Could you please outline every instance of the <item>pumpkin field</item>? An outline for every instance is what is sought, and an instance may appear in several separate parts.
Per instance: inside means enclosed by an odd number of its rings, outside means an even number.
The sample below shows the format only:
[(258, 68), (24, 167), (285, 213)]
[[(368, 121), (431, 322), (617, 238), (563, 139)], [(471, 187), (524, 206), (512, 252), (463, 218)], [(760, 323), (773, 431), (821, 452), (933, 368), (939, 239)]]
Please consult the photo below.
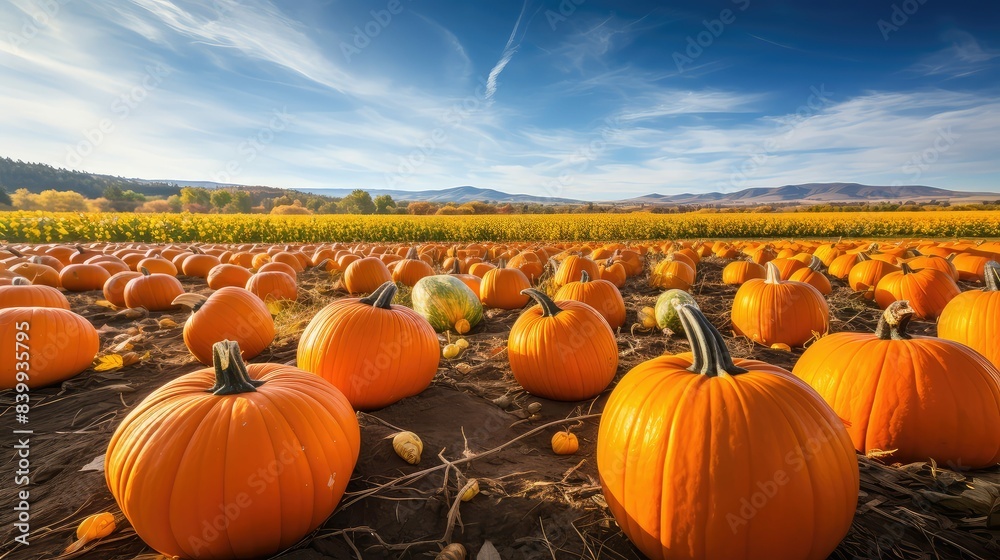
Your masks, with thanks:
[(894, 214), (535, 216), (452, 218), (169, 216), (9, 213), (0, 219), (0, 405), (4, 442), (0, 559), (321, 558), (486, 559), (992, 559), (1000, 555), (1000, 244), (983, 239), (1000, 226), (1000, 214), (941, 212), (928, 217)]

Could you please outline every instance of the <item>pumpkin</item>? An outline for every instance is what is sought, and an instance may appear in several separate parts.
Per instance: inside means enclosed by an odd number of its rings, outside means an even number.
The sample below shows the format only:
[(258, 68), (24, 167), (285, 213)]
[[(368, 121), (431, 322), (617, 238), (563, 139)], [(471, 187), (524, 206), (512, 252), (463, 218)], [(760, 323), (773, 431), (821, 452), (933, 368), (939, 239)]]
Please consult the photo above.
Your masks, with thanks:
[(480, 293), (482, 279), (479, 277), (474, 275), (461, 273), (461, 267), (459, 261), (453, 259), (452, 272), (450, 275), (462, 281), (472, 292), (478, 296)]
[(58, 289), (44, 285), (32, 285), (27, 279), (18, 277), (13, 279), (11, 285), (0, 286), (0, 309), (15, 307), (44, 307), (59, 308), (69, 310), (70, 305), (67, 299)]
[(272, 256), (271, 262), (285, 264), (292, 268), (295, 274), (304, 271), (307, 263), (305, 257), (301, 252), (281, 251)]
[(29, 262), (37, 264), (42, 264), (50, 267), (59, 272), (65, 265), (60, 261), (54, 257), (46, 255), (36, 255), (29, 258)]
[(657, 326), (661, 329), (670, 329), (673, 333), (684, 334), (683, 325), (677, 312), (678, 305), (688, 304), (697, 307), (695, 299), (688, 292), (676, 289), (664, 291), (658, 298), (654, 308), (655, 317)]
[(587, 272), (589, 277), (594, 278), (600, 278), (600, 271), (597, 263), (589, 258), (583, 257), (576, 255), (569, 255), (560, 263), (553, 278), (553, 282), (556, 287), (560, 287), (570, 282), (575, 281), (580, 278), (583, 271)]
[(720, 334), (696, 308), (684, 305), (679, 312), (693, 352), (658, 357), (636, 366), (619, 381), (604, 408), (597, 439), (597, 467), (607, 505), (627, 537), (650, 559), (698, 559), (751, 560), (770, 558), (819, 560), (827, 558), (849, 531), (857, 504), (859, 488), (858, 462), (851, 442), (841, 421), (810, 387), (780, 367), (754, 360), (732, 359)]
[(270, 556), (290, 547), (325, 521), (339, 503), (355, 466), (360, 448), (360, 431), (354, 411), (341, 391), (318, 377), (291, 366), (273, 363), (244, 365), (237, 343), (219, 342), (214, 351), (214, 366), (172, 380), (140, 402), (116, 429), (105, 455), (105, 479), (114, 499), (140, 538), (153, 549), (168, 557), (205, 558), (246, 558)]
[(106, 269), (94, 264), (71, 264), (64, 267), (60, 272), (60, 284), (66, 291), (77, 292), (96, 290), (101, 290), (104, 284), (111, 275)]
[(819, 291), (824, 296), (829, 295), (832, 291), (832, 286), (829, 280), (823, 273), (821, 269), (823, 263), (816, 257), (812, 255), (810, 265), (796, 270), (790, 275), (789, 280), (806, 283), (811, 285)]
[(184, 325), (183, 332), (184, 343), (195, 358), (204, 365), (211, 365), (213, 358), (213, 345), (224, 340), (230, 340), (238, 343), (246, 360), (254, 358), (270, 345), (275, 335), (275, 326), (269, 310), (259, 297), (243, 288), (228, 286), (219, 289), (207, 297), (188, 293), (177, 296), (171, 304), (189, 308), (191, 313)]
[(223, 263), (218, 257), (203, 253), (196, 253), (185, 258), (180, 267), (184, 275), (195, 277), (206, 278), (213, 267)]
[(340, 389), (356, 409), (367, 410), (382, 408), (405, 398), (418, 394), (428, 387), (437, 371), (439, 360), (439, 346), (436, 333), (427, 320), (408, 307), (390, 304), (398, 288), (389, 280), (366, 298), (342, 298), (330, 304), (317, 313), (305, 328), (298, 345), (297, 362), (299, 368), (319, 375)]
[(955, 256), (952, 262), (956, 269), (961, 280), (973, 282), (980, 282), (984, 281), (985, 275), (984, 271), (986, 263), (991, 259), (987, 257), (973, 254), (961, 253)]
[(128, 271), (124, 271), (111, 276), (105, 283), (102, 289), (105, 300), (117, 307), (122, 308), (127, 306), (124, 296), (124, 289), (131, 280), (144, 276), (142, 272)]
[(161, 273), (176, 276), (178, 271), (175, 265), (170, 261), (162, 257), (158, 256), (141, 259), (136, 265), (135, 272), (145, 268), (151, 272), (149, 273)]
[(1000, 425), (1000, 373), (986, 358), (967, 346), (941, 338), (913, 336), (906, 332), (908, 323), (917, 313), (905, 299), (893, 303), (884, 311), (874, 334), (846, 332), (832, 334), (817, 341), (806, 350), (796, 364), (793, 373), (817, 390), (844, 421), (856, 449), (864, 453), (875, 450), (892, 451), (892, 460), (903, 462), (934, 460), (951, 468), (980, 468), (1000, 463), (1000, 430), (972, 428)]
[(379, 286), (392, 279), (391, 273), (383, 262), (376, 257), (366, 257), (352, 262), (344, 269), (343, 282), (349, 293), (353, 294), (374, 292)]
[[(493, 269), (498, 268), (494, 265), (486, 262), (479, 262), (471, 264), (468, 268), (468, 274), (483, 278), (487, 272)], [(500, 262), (504, 262), (502, 258)]]
[(19, 383), (24, 383), (32, 389), (60, 382), (75, 376), (89, 367), (100, 349), (98, 333), (91, 323), (79, 315), (65, 309), (53, 307), (14, 307), (0, 310), (0, 343), (4, 349), (0, 354), (0, 389), (12, 389)]
[(875, 288), (881, 279), (890, 273), (901, 270), (898, 266), (881, 260), (872, 259), (865, 254), (859, 252), (858, 257), (858, 263), (853, 266), (848, 276), (848, 283), (852, 290), (856, 292), (869, 292), (874, 293)]
[(818, 258), (819, 258), (823, 265), (829, 268), (835, 259), (843, 255), (842, 251), (834, 242), (829, 244), (825, 244), (817, 247), (813, 253)]
[(829, 310), (825, 299), (821, 293), (811, 285), (799, 282), (780, 280), (775, 264), (768, 262), (766, 268), (767, 278), (749, 280), (738, 289), (733, 302), (731, 320), (735, 332), (765, 346), (782, 343), (792, 346), (801, 346), (818, 334), (826, 333), (829, 325)]
[(207, 284), (211, 289), (216, 290), (226, 287), (244, 287), (252, 275), (248, 268), (233, 264), (219, 264), (212, 268), (209, 272), (206, 278)]
[(411, 292), (411, 300), (413, 309), (427, 320), (436, 331), (441, 332), (453, 329), (458, 322), (464, 319), (472, 329), (483, 319), (483, 308), (477, 293), (473, 292), (462, 280), (450, 275), (435, 275), (423, 278), (415, 284)]
[(757, 278), (762, 279), (766, 277), (766, 272), (763, 266), (750, 260), (738, 260), (728, 264), (723, 268), (722, 275), (722, 283), (729, 285), (741, 285), (751, 279)]
[(695, 281), (695, 272), (692, 267), (679, 260), (672, 254), (658, 262), (650, 276), (650, 286), (663, 289), (675, 289), (688, 290)]
[(430, 265), (419, 258), (416, 247), (411, 247), (407, 253), (405, 258), (397, 262), (392, 271), (392, 280), (408, 287), (412, 287), (419, 280), (424, 277), (434, 275), (434, 270)]
[(859, 253), (847, 253), (838, 256), (832, 260), (828, 267), (828, 273), (835, 278), (842, 280), (847, 280), (851, 270), (859, 261)]
[(33, 284), (49, 286), (55, 288), (60, 287), (60, 274), (58, 270), (46, 265), (28, 262), (24, 262), (11, 267), (10, 271), (27, 279)]
[(806, 266), (805, 263), (793, 258), (777, 258), (771, 261), (779, 270), (779, 277), (783, 280), (789, 280), (792, 274), (796, 271)]
[(531, 283), (525, 274), (516, 268), (507, 268), (505, 263), (501, 261), (498, 267), (488, 270), (482, 278), (479, 295), (482, 304), (488, 307), (510, 310), (523, 308), (531, 299), (521, 291), (531, 287)]
[(524, 292), (539, 303), (524, 311), (511, 328), (508, 340), (508, 356), (513, 376), (526, 391), (544, 398), (563, 401), (577, 401), (597, 396), (610, 384), (616, 372), (618, 361), (617, 345), (614, 334), (602, 316), (592, 307), (584, 303), (570, 300), (555, 303), (543, 293), (529, 288)]
[(969, 346), (990, 360), (995, 366), (1000, 367), (1000, 347), (997, 343), (1000, 338), (1000, 265), (995, 261), (990, 261), (984, 266), (985, 286), (982, 290), (972, 290), (960, 294), (947, 303), (940, 315), (937, 325), (937, 333), (939, 337)]
[(609, 281), (601, 279), (591, 280), (587, 273), (583, 271), (579, 282), (571, 282), (563, 286), (558, 290), (553, 299), (555, 301), (575, 300), (588, 304), (601, 314), (611, 329), (615, 330), (624, 325), (626, 317), (625, 303), (621, 294), (616, 286)]
[(270, 300), (276, 301), (285, 300), (289, 300), (294, 301), (297, 297), (297, 287), (295, 279), (284, 272), (269, 271), (255, 273), (247, 282), (245, 289), (255, 294), (265, 303)]
[(524, 251), (512, 257), (508, 262), (508, 267), (517, 268), (520, 270), (533, 282), (542, 275), (544, 269), (544, 265), (541, 259), (534, 252), (528, 251)]
[(151, 274), (144, 268), (141, 276), (131, 279), (126, 283), (123, 293), (123, 297), (126, 307), (135, 308), (143, 307), (150, 311), (164, 311), (176, 308), (173, 302), (176, 297), (184, 293), (184, 289), (176, 277), (165, 274)]
[(576, 435), (568, 431), (560, 431), (555, 433), (551, 439), (551, 447), (554, 453), (558, 455), (568, 455), (575, 454), (579, 448), (579, 442)]
[(613, 284), (616, 288), (620, 288), (624, 286), (629, 275), (623, 262), (614, 262), (611, 258), (607, 261), (599, 266), (600, 274), (600, 279), (608, 281)]
[(908, 300), (915, 311), (918, 318), (932, 320), (939, 316), (949, 301), (961, 293), (959, 287), (948, 273), (932, 268), (913, 270), (907, 263), (903, 263), (900, 271), (888, 274), (879, 281), (875, 291), (875, 301), (884, 310), (893, 302), (899, 300)]
[(297, 272), (292, 266), (284, 262), (270, 261), (260, 266), (257, 270), (258, 273), (263, 272), (281, 272), (286, 274), (293, 279), (297, 279)]

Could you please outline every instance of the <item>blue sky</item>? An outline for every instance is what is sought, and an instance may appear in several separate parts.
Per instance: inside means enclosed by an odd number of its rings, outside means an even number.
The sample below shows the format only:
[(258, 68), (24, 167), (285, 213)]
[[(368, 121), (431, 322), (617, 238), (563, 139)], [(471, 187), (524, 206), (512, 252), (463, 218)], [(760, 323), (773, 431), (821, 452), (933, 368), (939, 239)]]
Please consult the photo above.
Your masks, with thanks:
[(923, 184), (953, 189), (1000, 191), (1000, 7), (988, 3), (933, 0), (812, 2), (746, 0), (618, 2), (587, 0), (509, 2), (410, 0), (338, 1), (186, 0), (13, 0), (0, 5), (0, 155), (88, 171), (133, 177), (201, 180), (298, 188), (387, 188), (415, 190), (471, 185), (523, 193), (601, 201), (642, 194), (717, 191), (810, 182), (848, 181), (872, 184)]

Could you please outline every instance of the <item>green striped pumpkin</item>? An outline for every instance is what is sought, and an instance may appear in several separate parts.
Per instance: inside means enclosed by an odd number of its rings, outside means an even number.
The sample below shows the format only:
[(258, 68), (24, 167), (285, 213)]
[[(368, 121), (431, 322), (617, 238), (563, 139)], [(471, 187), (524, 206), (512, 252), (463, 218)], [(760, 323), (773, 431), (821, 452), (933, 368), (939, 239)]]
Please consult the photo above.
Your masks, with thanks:
[(662, 293), (657, 300), (655, 307), (655, 316), (658, 327), (662, 329), (667, 328), (677, 334), (684, 334), (684, 330), (676, 306), (687, 304), (692, 305), (696, 308), (698, 307), (696, 301), (688, 292), (678, 289), (671, 289)]
[(441, 332), (454, 328), (455, 323), (462, 319), (467, 319), (471, 328), (480, 322), (483, 316), (483, 308), (478, 296), (458, 278), (448, 275), (435, 275), (422, 278), (414, 286), (411, 293), (412, 306), (416, 312), (426, 318), (436, 331)]

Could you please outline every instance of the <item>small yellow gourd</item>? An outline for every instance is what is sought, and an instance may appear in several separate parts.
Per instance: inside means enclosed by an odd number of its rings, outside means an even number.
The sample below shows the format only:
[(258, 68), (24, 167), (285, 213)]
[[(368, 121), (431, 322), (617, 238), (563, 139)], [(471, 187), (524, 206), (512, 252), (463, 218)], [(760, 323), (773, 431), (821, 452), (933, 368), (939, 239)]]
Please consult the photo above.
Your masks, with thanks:
[(471, 328), (471, 326), (468, 320), (463, 318), (457, 321), (454, 326), (454, 330), (459, 334), (463, 334), (468, 333)]
[(637, 312), (638, 320), (644, 329), (650, 329), (655, 328), (657, 325), (655, 314), (655, 309), (652, 307), (643, 307)]
[(467, 502), (474, 498), (478, 494), (480, 490), (478, 480), (474, 479), (470, 479), (468, 488), (464, 492), (461, 497), (461, 502)]
[(113, 514), (106, 512), (89, 516), (82, 521), (77, 528), (76, 535), (77, 539), (66, 549), (64, 553), (71, 553), (80, 549), (90, 542), (108, 536), (115, 530), (116, 526)]
[(445, 345), (443, 349), (442, 354), (445, 359), (451, 359), (457, 357), (461, 351), (461, 348), (455, 343)]
[(415, 465), (419, 463), (423, 449), (423, 444), (419, 436), (412, 432), (407, 431), (398, 433), (393, 438), (392, 445), (397, 455), (410, 464)]
[(467, 555), (467, 550), (463, 545), (456, 543), (452, 543), (447, 546), (439, 553), (435, 556), (434, 560), (465, 560)]
[(558, 455), (568, 455), (576, 453), (579, 447), (579, 444), (577, 436), (568, 431), (559, 431), (553, 435), (551, 442), (551, 446), (554, 453)]

